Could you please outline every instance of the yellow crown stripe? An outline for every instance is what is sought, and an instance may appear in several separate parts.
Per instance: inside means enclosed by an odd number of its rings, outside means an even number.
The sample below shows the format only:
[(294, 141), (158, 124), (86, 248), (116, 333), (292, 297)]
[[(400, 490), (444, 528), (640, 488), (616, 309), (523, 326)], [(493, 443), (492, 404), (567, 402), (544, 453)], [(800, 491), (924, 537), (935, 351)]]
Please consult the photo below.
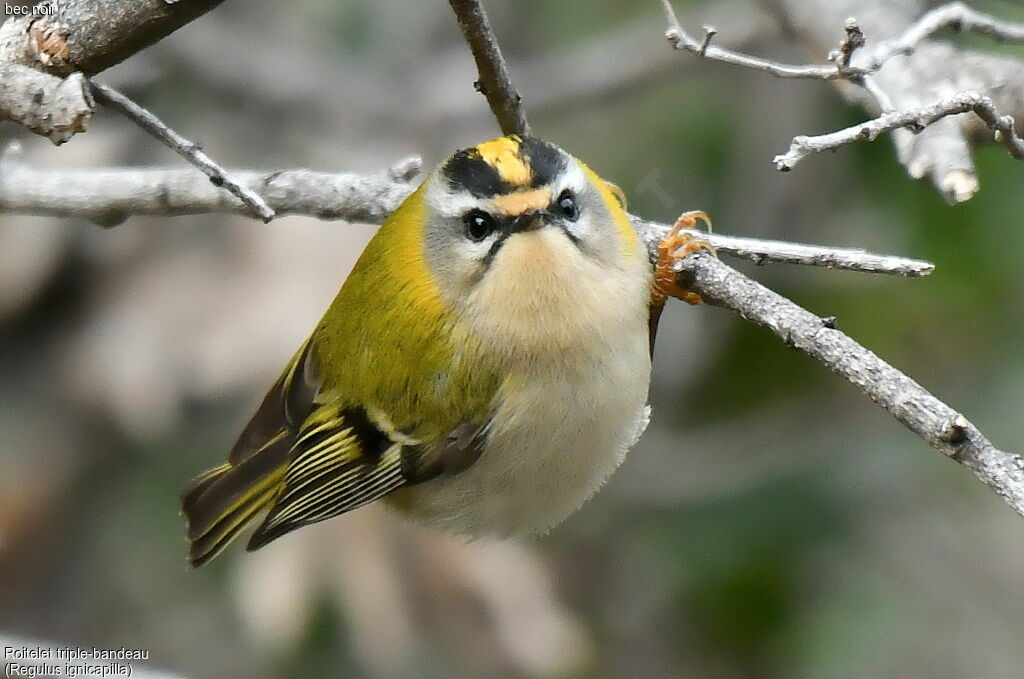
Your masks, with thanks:
[(532, 171), (521, 155), (521, 144), (519, 139), (515, 137), (502, 137), (491, 141), (480, 144), (476, 148), (482, 159), (494, 168), (502, 179), (513, 186), (525, 186), (529, 184), (532, 178)]

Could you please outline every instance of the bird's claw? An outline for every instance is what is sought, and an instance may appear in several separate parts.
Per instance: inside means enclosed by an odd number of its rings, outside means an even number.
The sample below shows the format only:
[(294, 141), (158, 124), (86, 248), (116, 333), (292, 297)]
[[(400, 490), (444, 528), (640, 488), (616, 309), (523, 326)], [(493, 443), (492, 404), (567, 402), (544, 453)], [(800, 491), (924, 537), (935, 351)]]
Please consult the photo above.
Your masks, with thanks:
[(700, 220), (706, 223), (709, 233), (711, 229), (711, 220), (704, 211), (692, 211), (684, 213), (678, 218), (670, 231), (658, 244), (658, 256), (652, 293), (652, 304), (662, 306), (670, 295), (691, 304), (703, 303), (700, 295), (688, 290), (678, 283), (678, 273), (675, 268), (676, 262), (695, 252), (707, 251), (717, 256), (715, 249), (708, 243), (696, 237), (687, 230), (695, 228)]

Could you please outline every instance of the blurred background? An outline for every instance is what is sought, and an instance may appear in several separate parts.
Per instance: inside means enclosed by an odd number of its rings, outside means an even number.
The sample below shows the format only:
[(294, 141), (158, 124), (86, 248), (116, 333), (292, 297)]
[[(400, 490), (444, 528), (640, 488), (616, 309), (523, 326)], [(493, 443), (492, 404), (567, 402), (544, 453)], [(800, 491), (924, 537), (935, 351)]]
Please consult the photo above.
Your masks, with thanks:
[[(274, 378), (326, 307), (375, 228), (289, 216), (266, 225), (236, 217), (136, 218), (107, 231), (84, 220), (2, 215), (0, 226), (0, 631), (84, 646), (150, 649), (153, 664), (188, 677), (504, 678), (1021, 677), (1024, 669), (1024, 522), (967, 471), (943, 458), (839, 378), (763, 331), (720, 309), (673, 304), (663, 315), (651, 394), (653, 424), (618, 473), (594, 500), (546, 538), (508, 543), (469, 543), (418, 529), (375, 506), (305, 529), (250, 555), (237, 546), (200, 571), (188, 571), (177, 493), (193, 475), (220, 462)], [(636, 213), (669, 222), (686, 209), (706, 209), (720, 232), (858, 247), (933, 260), (937, 272), (917, 280), (784, 266), (736, 266), (818, 314), (837, 316), (841, 328), (959, 409), (1005, 450), (1024, 443), (1024, 291), (1023, 166), (995, 147), (977, 154), (982, 191), (966, 204), (949, 208), (929, 185), (907, 179), (886, 138), (810, 159), (790, 174), (777, 174), (769, 161), (797, 135), (830, 131), (865, 118), (822, 83), (783, 81), (673, 53), (656, 3), (619, 0), (526, 0), (488, 5), (537, 133), (569, 149), (627, 192)], [(288, 3), (229, 3), (101, 77), (131, 94), (228, 167), (378, 171), (415, 152), (431, 167), (453, 150), (497, 135), (485, 102), (472, 88), (475, 72), (447, 3), (392, 0), (294, 0)], [(59, 149), (5, 124), (0, 137), (24, 139), (27, 162), (44, 168), (182, 164), (178, 158), (117, 115), (101, 109), (90, 131)], [(715, 24), (721, 43), (784, 59), (807, 61), (768, 18), (749, 6), (725, 2), (676, 2), (688, 25)], [(1024, 18), (1018, 3), (976, 3), (1007, 18)]]

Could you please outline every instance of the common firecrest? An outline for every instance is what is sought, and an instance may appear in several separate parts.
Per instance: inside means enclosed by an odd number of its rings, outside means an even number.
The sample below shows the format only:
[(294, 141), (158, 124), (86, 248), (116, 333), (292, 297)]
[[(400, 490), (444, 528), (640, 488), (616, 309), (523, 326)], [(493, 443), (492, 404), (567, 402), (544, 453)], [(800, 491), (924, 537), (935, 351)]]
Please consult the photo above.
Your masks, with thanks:
[(540, 139), (510, 136), (459, 151), (440, 165), (383, 224), (362, 254), (329, 309), (270, 390), (231, 451), (226, 463), (196, 478), (183, 494), (192, 566), (206, 563), (258, 516), (265, 515), (247, 544), (252, 551), (297, 528), (336, 516), (381, 498), (419, 521), (458, 534), (510, 536), (548, 531), (582, 505), (620, 464), (646, 425), (654, 322), (668, 293), (688, 294), (675, 288), (671, 262), (690, 247), (677, 228), (663, 244), (656, 269), (628, 219), (618, 190), (568, 153)]

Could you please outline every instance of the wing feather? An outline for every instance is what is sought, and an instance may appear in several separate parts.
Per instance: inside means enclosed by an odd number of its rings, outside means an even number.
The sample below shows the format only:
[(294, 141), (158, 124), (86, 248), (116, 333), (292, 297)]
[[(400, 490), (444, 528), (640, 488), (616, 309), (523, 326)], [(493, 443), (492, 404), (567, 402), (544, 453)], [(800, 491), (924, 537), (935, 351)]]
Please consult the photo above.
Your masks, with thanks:
[(311, 352), (312, 342), (308, 338), (294, 358), (266, 395), (263, 401), (237, 440), (229, 455), (229, 464), (236, 465), (260, 451), (270, 439), (275, 437), (281, 432), (296, 431), (313, 409), (315, 400), (320, 386)]
[(394, 440), (377, 424), (371, 421), (364, 408), (320, 406), (305, 421), (293, 447), (281, 490), (268, 514), (249, 542), (248, 549), (256, 549), (297, 528), (328, 519), (366, 504), (406, 484), (402, 461), (404, 444)]

